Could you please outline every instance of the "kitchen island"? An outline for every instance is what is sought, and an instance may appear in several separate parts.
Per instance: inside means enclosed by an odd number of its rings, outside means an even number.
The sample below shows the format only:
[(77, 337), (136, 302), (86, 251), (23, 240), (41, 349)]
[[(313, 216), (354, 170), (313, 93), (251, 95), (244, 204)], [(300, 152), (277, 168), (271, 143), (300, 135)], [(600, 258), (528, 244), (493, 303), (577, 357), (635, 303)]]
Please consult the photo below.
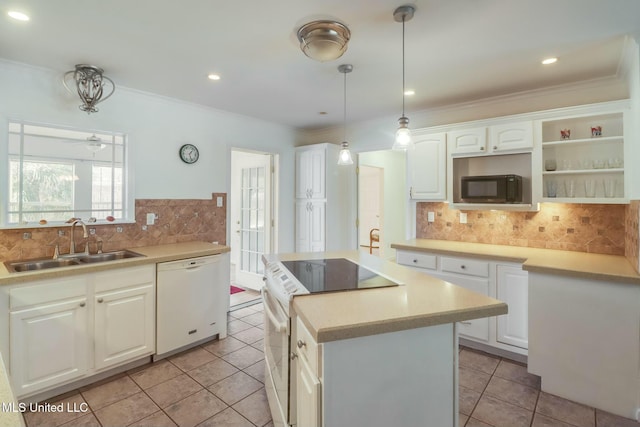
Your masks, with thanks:
[(506, 304), (362, 252), (349, 251), (345, 252), (283, 254), (266, 257), (266, 262), (337, 258), (344, 258), (400, 284), (400, 286), (295, 296), (290, 303), (292, 365), (290, 370), (292, 405), (297, 408), (297, 426), (387, 426), (392, 425), (415, 426), (457, 426), (458, 352), (456, 322), (508, 313)]

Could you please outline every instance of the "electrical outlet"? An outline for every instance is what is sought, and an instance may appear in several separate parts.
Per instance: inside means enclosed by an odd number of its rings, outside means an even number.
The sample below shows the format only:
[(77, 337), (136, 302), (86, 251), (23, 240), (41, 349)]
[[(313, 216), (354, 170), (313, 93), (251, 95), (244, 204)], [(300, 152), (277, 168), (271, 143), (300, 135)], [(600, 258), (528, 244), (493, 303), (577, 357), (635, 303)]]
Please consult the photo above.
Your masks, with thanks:
[(431, 223), (435, 221), (435, 213), (433, 212), (428, 212), (428, 216), (427, 221)]
[(94, 228), (89, 228), (89, 234), (91, 235), (95, 235), (96, 233), (96, 229)]
[(154, 225), (155, 223), (155, 217), (156, 217), (155, 213), (147, 213), (146, 218), (146, 225)]
[(218, 207), (223, 207), (223, 197), (221, 196), (217, 196), (216, 201), (217, 208)]
[(460, 224), (467, 224), (467, 213), (461, 212), (460, 213)]
[(65, 231), (63, 230), (58, 230), (57, 234), (59, 238), (60, 237), (63, 237), (65, 235)]
[(118, 233), (122, 233), (123, 231), (123, 227), (119, 226), (117, 227), (116, 228), (116, 232)]
[(31, 239), (32, 235), (30, 232), (24, 232), (23, 234), (23, 238), (24, 240), (28, 240)]

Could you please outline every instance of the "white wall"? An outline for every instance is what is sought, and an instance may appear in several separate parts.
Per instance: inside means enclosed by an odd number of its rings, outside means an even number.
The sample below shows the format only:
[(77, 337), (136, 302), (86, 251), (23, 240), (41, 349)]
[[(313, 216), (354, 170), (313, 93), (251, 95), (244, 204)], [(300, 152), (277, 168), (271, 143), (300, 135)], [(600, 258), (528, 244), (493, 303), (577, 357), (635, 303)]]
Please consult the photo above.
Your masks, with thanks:
[[(231, 146), (280, 154), (279, 248), (284, 252), (293, 250), (294, 216), (292, 204), (294, 188), (294, 152), (295, 130), (284, 126), (117, 86), (113, 96), (98, 106), (100, 112), (88, 115), (78, 109), (79, 99), (65, 90), (62, 84), (62, 75), (51, 70), (0, 60), (0, 115), (9, 118), (71, 126), (86, 129), (122, 131), (129, 135), (130, 154), (135, 178), (134, 198), (210, 199), (213, 192), (230, 192), (229, 171)], [(187, 142), (199, 146), (200, 159), (195, 165), (186, 165), (178, 157), (178, 147)], [(7, 134), (4, 130), (0, 135), (0, 147), (6, 147)]]
[(389, 150), (380, 151), (361, 153), (358, 156), (358, 164), (384, 168), (384, 195), (383, 222), (380, 227), (384, 231), (380, 244), (383, 248), (384, 258), (395, 259), (395, 250), (390, 247), (391, 244), (405, 240), (405, 223), (407, 202), (406, 183), (406, 160), (405, 153)]

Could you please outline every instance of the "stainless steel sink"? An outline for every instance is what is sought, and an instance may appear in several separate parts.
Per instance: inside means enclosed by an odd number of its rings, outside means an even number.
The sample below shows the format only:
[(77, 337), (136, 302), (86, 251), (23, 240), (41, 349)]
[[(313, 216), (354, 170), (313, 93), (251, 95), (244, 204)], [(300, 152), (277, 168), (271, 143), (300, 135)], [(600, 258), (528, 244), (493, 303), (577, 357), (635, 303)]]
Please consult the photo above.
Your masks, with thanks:
[(78, 254), (73, 256), (65, 255), (57, 259), (50, 259), (52, 258), (21, 261), (7, 261), (4, 263), (9, 272), (19, 272), (32, 271), (70, 266), (74, 266), (91, 263), (98, 263), (124, 259), (138, 257), (143, 257), (144, 255), (128, 250), (122, 250), (120, 251), (108, 252), (88, 255), (82, 254)]
[(81, 263), (95, 263), (109, 261), (131, 258), (145, 256), (138, 253), (132, 251), (124, 250), (119, 251), (108, 252), (96, 254), (92, 254), (87, 256), (81, 256), (77, 258)]

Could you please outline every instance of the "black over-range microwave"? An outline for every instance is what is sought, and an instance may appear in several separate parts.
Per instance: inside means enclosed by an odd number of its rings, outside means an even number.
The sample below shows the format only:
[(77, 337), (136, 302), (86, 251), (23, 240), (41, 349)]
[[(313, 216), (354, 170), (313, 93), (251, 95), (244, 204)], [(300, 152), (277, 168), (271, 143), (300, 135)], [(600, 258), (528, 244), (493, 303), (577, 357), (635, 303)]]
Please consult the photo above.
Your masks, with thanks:
[(522, 177), (518, 175), (493, 175), (489, 176), (466, 176), (461, 178), (461, 198), (463, 202), (472, 203), (523, 203), (522, 186)]

